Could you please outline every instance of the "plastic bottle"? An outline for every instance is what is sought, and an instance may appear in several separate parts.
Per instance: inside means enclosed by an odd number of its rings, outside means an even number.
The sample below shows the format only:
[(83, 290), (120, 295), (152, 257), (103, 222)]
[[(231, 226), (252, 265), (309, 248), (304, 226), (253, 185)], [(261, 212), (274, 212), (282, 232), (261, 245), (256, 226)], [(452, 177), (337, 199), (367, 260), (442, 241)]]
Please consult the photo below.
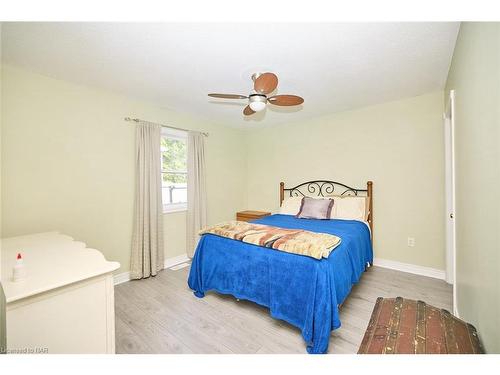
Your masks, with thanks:
[(26, 270), (23, 259), (21, 253), (17, 253), (16, 263), (14, 267), (13, 266), (12, 281), (16, 282), (23, 280), (26, 278)]

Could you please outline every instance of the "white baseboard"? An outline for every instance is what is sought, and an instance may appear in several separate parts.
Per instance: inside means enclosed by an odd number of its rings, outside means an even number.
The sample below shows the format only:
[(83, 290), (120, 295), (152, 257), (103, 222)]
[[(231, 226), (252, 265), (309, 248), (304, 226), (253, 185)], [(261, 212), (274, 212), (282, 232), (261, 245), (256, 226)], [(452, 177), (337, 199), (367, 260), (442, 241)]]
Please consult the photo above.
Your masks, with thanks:
[(117, 285), (125, 282), (130, 281), (130, 273), (129, 271), (114, 275), (114, 285)]
[(172, 267), (179, 264), (189, 261), (189, 256), (188, 258), (187, 254), (183, 254), (178, 256), (165, 259), (164, 266), (165, 269), (168, 268)]
[[(169, 268), (182, 263), (189, 261), (189, 258), (186, 253), (178, 256), (165, 259), (164, 264), (164, 269)], [(131, 280), (129, 271), (114, 275), (114, 285), (117, 285)]]
[(433, 278), (445, 280), (445, 271), (433, 268), (404, 263), (385, 259), (375, 258), (374, 261), (374, 265), (379, 267), (391, 269), (400, 271), (419, 275)]

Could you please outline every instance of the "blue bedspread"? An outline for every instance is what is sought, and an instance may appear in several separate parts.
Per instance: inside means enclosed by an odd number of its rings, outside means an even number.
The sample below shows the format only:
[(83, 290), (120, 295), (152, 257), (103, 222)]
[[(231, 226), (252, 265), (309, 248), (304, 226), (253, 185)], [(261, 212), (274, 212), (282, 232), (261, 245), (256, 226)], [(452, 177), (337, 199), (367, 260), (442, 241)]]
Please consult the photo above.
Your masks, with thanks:
[(369, 230), (366, 224), (357, 221), (343, 220), (330, 220), (298, 219), (290, 215), (272, 215), (253, 222), (286, 228), (297, 228), (318, 232), (334, 234), (341, 238), (341, 243), (330, 255), (327, 259), (317, 260), (313, 258), (279, 251), (209, 234), (203, 235), (195, 252), (188, 281), (189, 286), (197, 297), (203, 297), (205, 292), (213, 290), (223, 294), (230, 294), (238, 298), (249, 300), (269, 308), (272, 317), (284, 320), (301, 329), (309, 353), (327, 353), (331, 329), (340, 328), (338, 304), (342, 303), (348, 295), (353, 285), (358, 282), (368, 262), (372, 263), (373, 255)]

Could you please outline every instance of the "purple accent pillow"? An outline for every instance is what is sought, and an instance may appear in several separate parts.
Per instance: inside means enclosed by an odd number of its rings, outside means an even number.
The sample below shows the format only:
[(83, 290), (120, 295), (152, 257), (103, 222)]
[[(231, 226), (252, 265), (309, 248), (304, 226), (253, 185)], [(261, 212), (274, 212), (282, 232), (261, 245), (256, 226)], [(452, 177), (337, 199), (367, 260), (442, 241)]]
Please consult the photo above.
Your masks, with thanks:
[(333, 199), (326, 198), (324, 199), (316, 199), (308, 197), (304, 197), (301, 204), (300, 209), (296, 217), (298, 218), (321, 219), (330, 219), (331, 211), (334, 203)]

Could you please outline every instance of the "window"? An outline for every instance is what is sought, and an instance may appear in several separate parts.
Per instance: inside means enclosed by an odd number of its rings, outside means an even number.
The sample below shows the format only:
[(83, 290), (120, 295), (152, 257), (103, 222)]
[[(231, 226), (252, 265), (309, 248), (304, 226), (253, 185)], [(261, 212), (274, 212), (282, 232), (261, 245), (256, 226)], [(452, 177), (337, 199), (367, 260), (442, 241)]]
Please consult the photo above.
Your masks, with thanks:
[(165, 128), (162, 131), (161, 146), (162, 168), (162, 200), (165, 213), (187, 209), (187, 136), (186, 132)]

